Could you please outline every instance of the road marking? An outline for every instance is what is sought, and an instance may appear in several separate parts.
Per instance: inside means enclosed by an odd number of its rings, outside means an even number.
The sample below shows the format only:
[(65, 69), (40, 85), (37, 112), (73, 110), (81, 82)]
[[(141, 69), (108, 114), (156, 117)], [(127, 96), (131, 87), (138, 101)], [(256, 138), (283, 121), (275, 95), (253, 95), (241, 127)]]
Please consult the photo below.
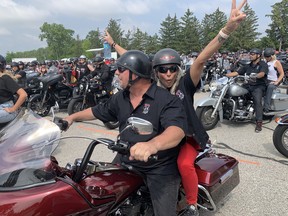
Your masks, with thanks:
[(240, 159), (236, 159), (240, 162), (243, 163), (251, 164), (259, 166), (261, 165), (261, 163), (253, 161), (249, 161)]
[(113, 131), (106, 130), (94, 129), (96, 128), (87, 127), (83, 125), (78, 125), (77, 127), (84, 130), (89, 131), (91, 131), (104, 134), (116, 136), (119, 134)]

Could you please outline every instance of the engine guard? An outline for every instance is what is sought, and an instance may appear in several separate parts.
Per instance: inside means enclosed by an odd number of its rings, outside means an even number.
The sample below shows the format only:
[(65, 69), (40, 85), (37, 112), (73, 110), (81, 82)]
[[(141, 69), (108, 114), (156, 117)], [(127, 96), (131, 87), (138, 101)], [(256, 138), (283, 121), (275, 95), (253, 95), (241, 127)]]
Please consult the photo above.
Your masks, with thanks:
[[(226, 155), (220, 154), (209, 153), (206, 158), (204, 157), (198, 161), (195, 166), (197, 171), (199, 181), (198, 190), (199, 188), (198, 199), (198, 206), (208, 211), (216, 211), (216, 204), (222, 200), (238, 185), (240, 181), (238, 164), (239, 162), (234, 158)], [(202, 203), (201, 200), (205, 200)]]

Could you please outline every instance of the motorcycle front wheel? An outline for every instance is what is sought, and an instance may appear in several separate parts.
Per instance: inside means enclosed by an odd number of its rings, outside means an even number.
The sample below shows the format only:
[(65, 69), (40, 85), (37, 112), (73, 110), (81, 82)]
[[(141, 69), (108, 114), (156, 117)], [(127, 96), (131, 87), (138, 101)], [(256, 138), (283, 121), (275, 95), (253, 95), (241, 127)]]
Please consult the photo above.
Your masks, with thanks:
[(211, 117), (211, 115), (214, 110), (215, 109), (211, 106), (206, 106), (204, 107), (197, 107), (196, 110), (196, 114), (197, 116), (200, 120), (205, 130), (208, 130), (206, 131), (213, 129), (217, 124), (219, 120), (218, 112), (217, 111), (214, 117)]
[(83, 104), (83, 98), (76, 98), (74, 99), (75, 98), (71, 99), (68, 105), (67, 111), (70, 116), (72, 114), (83, 110), (89, 107), (88, 106), (87, 104)]
[(47, 101), (46, 100), (43, 104), (43, 107), (42, 104), (43, 96), (39, 94), (34, 96), (33, 96), (29, 102), (28, 103), (27, 108), (31, 109), (34, 112), (40, 116), (43, 117), (47, 116), (49, 113), (51, 108), (51, 104)]
[(273, 143), (275, 147), (280, 153), (286, 157), (288, 157), (288, 125), (277, 125), (277, 126), (274, 131), (273, 136)]

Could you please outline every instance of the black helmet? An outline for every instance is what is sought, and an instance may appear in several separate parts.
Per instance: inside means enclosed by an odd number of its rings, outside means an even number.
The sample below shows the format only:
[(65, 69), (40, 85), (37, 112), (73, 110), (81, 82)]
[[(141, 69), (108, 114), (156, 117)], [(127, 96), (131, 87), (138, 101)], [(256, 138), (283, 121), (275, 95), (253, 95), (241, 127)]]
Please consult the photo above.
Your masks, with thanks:
[(6, 60), (1, 54), (0, 57), (0, 70), (2, 70), (3, 71), (6, 67)]
[(261, 50), (257, 48), (254, 48), (250, 50), (250, 53), (253, 53), (261, 55), (262, 53), (262, 51)]
[(110, 71), (114, 73), (117, 69), (117, 65), (118, 64), (114, 63), (110, 65)]
[(24, 62), (23, 61), (19, 61), (18, 64), (19, 65), (23, 65), (24, 67)]
[(93, 60), (93, 63), (104, 63), (104, 58), (100, 56), (96, 56)]
[(197, 52), (192, 52), (191, 55), (191, 57), (198, 57), (199, 53)]
[(146, 55), (142, 52), (138, 50), (130, 50), (126, 52), (117, 60), (117, 66), (120, 66), (128, 69), (139, 76), (139, 77), (146, 78), (151, 78), (151, 72), (152, 68), (151, 67), (151, 63), (147, 55)]
[(169, 48), (165, 48), (160, 50), (154, 55), (153, 62), (153, 68), (155, 68), (157, 66), (167, 64), (176, 64), (180, 66), (181, 64), (181, 60), (180, 55), (174, 50)]
[(273, 48), (266, 48), (264, 51), (264, 57), (270, 57), (275, 54), (275, 52)]
[(11, 65), (11, 67), (18, 67), (19, 65), (20, 64), (16, 62), (12, 62)]
[(224, 50), (220, 53), (223, 55), (223, 54), (227, 54), (228, 56), (228, 51), (226, 50)]
[(32, 67), (36, 66), (36, 63), (33, 61), (29, 63), (29, 66)]

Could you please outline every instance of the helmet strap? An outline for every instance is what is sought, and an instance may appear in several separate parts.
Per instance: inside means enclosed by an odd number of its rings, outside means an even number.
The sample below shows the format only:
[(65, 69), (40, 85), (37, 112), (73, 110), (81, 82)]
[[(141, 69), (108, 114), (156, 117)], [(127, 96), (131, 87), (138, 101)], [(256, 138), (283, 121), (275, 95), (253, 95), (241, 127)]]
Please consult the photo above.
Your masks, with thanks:
[(129, 70), (129, 79), (127, 87), (124, 89), (128, 89), (135, 83), (139, 80), (142, 78), (139, 76), (137, 76), (137, 78), (133, 80), (132, 81), (132, 76), (133, 72)]

